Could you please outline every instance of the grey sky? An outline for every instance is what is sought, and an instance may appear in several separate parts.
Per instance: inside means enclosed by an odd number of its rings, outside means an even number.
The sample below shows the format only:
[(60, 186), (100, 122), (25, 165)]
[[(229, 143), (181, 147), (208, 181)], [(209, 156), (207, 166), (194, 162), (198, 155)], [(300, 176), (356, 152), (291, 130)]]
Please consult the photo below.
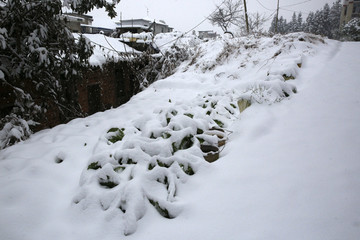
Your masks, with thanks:
[[(199, 23), (213, 11), (215, 10), (215, 4), (220, 4), (223, 0), (121, 0), (117, 7), (118, 15), (116, 19), (117, 21), (120, 17), (120, 11), (123, 19), (140, 18), (145, 18), (163, 20), (176, 30), (183, 31), (187, 31)], [(288, 19), (290, 19), (294, 11), (301, 11), (305, 20), (308, 12), (320, 9), (327, 3), (331, 5), (336, 0), (280, 0), (280, 14)], [(247, 0), (248, 10), (250, 12), (258, 12), (263, 13), (269, 16), (274, 13), (277, 4), (277, 0)], [(88, 15), (94, 15), (94, 25), (110, 26), (112, 21), (106, 15), (102, 9), (96, 9)], [(207, 20), (195, 30), (214, 30), (219, 31), (219, 29), (213, 27)]]

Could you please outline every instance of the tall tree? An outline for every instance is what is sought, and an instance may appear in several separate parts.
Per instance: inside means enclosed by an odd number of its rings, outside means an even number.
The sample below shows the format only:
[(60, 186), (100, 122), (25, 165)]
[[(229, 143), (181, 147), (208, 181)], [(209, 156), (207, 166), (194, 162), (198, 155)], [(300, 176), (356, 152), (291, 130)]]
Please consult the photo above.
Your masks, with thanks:
[(283, 34), (289, 33), (288, 32), (288, 24), (286, 19), (282, 16), (281, 16), (278, 21), (278, 33)]
[(292, 16), (292, 18), (290, 22), (288, 24), (288, 31), (291, 32), (295, 32), (299, 31), (296, 29), (298, 29), (297, 22), (297, 17), (295, 11)]
[(297, 24), (298, 28), (297, 31), (304, 31), (304, 25), (303, 21), (302, 14), (300, 11), (297, 18)]
[(320, 10), (317, 10), (314, 14), (314, 16), (312, 24), (312, 31), (311, 33), (317, 34), (321, 35), (323, 32), (322, 25), (323, 21), (322, 14)]
[(332, 38), (337, 39), (341, 38), (340, 37), (340, 17), (342, 9), (342, 4), (341, 6), (340, 0), (336, 0), (338, 1), (334, 2), (330, 10), (329, 18), (331, 29)]
[(217, 6), (217, 10), (209, 17), (210, 22), (214, 25), (216, 25), (220, 27), (224, 32), (225, 33), (229, 33), (233, 35), (229, 28), (233, 25), (234, 25), (238, 26), (243, 16), (242, 15), (242, 2), (238, 0), (226, 0), (219, 6)]
[(330, 7), (328, 3), (326, 3), (323, 8), (321, 12), (321, 34), (330, 38), (332, 38), (332, 28), (330, 20)]
[(307, 17), (306, 20), (305, 24), (304, 31), (310, 33), (314, 33), (315, 29), (314, 20), (315, 16), (314, 12), (310, 12)]
[(274, 16), (269, 29), (269, 33), (274, 34), (276, 33), (276, 28), (277, 18), (278, 17)]

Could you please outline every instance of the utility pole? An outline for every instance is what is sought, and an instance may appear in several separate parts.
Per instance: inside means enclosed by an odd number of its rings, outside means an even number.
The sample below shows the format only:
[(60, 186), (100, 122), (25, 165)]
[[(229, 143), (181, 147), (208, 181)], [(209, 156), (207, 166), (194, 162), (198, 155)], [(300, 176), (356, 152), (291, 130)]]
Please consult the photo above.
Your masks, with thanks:
[(277, 9), (276, 20), (275, 29), (275, 33), (278, 33), (278, 22), (279, 8), (279, 0), (277, 2)]
[(245, 17), (246, 25), (247, 34), (249, 34), (249, 27), (248, 18), (247, 9), (246, 0), (244, 0)]

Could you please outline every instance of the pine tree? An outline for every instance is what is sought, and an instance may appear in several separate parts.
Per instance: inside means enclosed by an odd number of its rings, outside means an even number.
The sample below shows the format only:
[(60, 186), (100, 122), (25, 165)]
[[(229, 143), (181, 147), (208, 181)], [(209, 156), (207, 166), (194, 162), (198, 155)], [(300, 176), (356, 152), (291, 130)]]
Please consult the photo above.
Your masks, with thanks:
[(277, 19), (275, 15), (272, 21), (268, 32), (272, 34), (275, 34), (276, 24), (276, 19)]
[(288, 27), (289, 29), (288, 25), (287, 20), (281, 16), (279, 19), (278, 24), (278, 33), (283, 34), (289, 33), (288, 32)]
[(321, 11), (317, 10), (314, 14), (314, 16), (312, 22), (312, 29), (311, 33), (322, 35), (323, 31), (322, 28), (322, 24), (323, 20)]
[(332, 38), (332, 31), (330, 20), (330, 8), (328, 3), (326, 3), (323, 8), (321, 12), (321, 30), (322, 28), (321, 34), (324, 36), (328, 36), (326, 37)]
[(288, 32), (297, 32), (298, 30), (298, 25), (296, 13), (294, 12), (292, 16), (292, 18), (288, 25)]
[(331, 29), (332, 38), (337, 39), (339, 39), (340, 35), (340, 18), (342, 7), (340, 0), (336, 0), (338, 1), (334, 2), (330, 10), (329, 18)]
[(314, 21), (315, 16), (314, 12), (310, 12), (307, 18), (306, 19), (304, 30), (305, 32), (310, 33), (314, 33), (315, 30)]
[(297, 31), (304, 31), (304, 27), (303, 22), (302, 14), (300, 11), (297, 18), (297, 24), (298, 28)]
[[(338, 39), (340, 35), (339, 31), (340, 17), (342, 7), (340, 1), (340, 0), (335, 1), (330, 9), (329, 4), (326, 3), (322, 9), (315, 12), (310, 12), (307, 17), (305, 22), (303, 23), (302, 13), (300, 12), (296, 17), (296, 13), (293, 14), (291, 21), (287, 25), (285, 19), (280, 20), (282, 17), (279, 19), (279, 23), (281, 30), (279, 30), (279, 33), (283, 33), (303, 31), (310, 33), (322, 35), (334, 39)], [(269, 30), (271, 32), (274, 28), (274, 19)]]
[[(82, 68), (87, 66), (89, 58), (92, 52), (89, 42), (82, 37), (76, 41), (61, 19), (61, 12), (62, 4), (60, 0), (0, 0), (0, 87), (9, 89), (9, 93), (14, 99), (13, 107), (6, 113), (2, 113), (0, 121), (0, 149), (17, 141), (22, 140), (30, 135), (32, 124), (42, 118), (49, 108), (56, 110), (64, 121), (81, 116), (81, 111), (77, 101), (76, 81)], [(65, 4), (80, 12), (85, 12), (95, 7), (106, 7), (110, 15), (114, 14), (114, 3), (110, 4), (103, 0), (65, 0)]]

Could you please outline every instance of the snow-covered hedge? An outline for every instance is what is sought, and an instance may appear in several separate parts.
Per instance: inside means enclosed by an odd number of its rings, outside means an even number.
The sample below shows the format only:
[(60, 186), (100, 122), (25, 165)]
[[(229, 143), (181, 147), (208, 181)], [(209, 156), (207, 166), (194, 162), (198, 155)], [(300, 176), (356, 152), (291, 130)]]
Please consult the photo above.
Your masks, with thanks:
[(360, 41), (360, 18), (353, 18), (343, 27), (342, 31), (343, 37), (345, 40), (354, 41)]

